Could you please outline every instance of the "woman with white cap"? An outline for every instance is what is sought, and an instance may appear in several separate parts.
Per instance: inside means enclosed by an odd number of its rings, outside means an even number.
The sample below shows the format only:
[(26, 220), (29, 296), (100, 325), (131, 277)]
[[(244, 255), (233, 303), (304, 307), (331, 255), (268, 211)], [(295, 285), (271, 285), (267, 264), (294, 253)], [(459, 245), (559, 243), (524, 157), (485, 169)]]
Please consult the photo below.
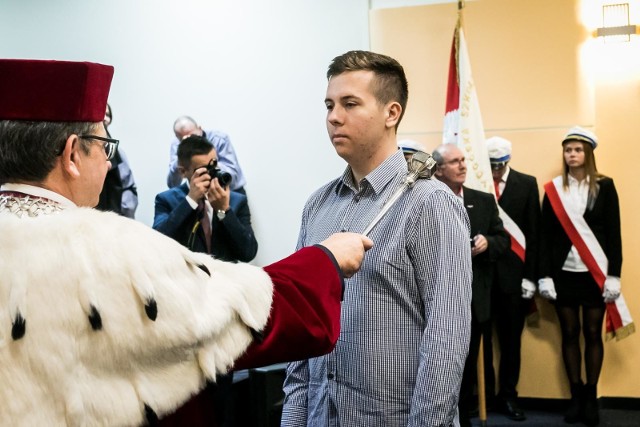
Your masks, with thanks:
[[(597, 385), (602, 366), (604, 349), (602, 337), (602, 326), (607, 304), (615, 301), (620, 295), (620, 278), (622, 258), (619, 200), (613, 180), (597, 172), (594, 153), (597, 143), (597, 135), (580, 127), (573, 127), (565, 136), (562, 142), (563, 152), (563, 174), (546, 184), (542, 210), (539, 292), (543, 297), (554, 301), (562, 333), (562, 353), (566, 372), (571, 388), (571, 401), (564, 420), (568, 423), (583, 422), (590, 427), (599, 424), (597, 400)], [(586, 385), (581, 380), (581, 367), (583, 356), (585, 361)], [(585, 347), (583, 355), (580, 346), (580, 334), (584, 336)], [(580, 319), (580, 308), (582, 308), (582, 323)]]

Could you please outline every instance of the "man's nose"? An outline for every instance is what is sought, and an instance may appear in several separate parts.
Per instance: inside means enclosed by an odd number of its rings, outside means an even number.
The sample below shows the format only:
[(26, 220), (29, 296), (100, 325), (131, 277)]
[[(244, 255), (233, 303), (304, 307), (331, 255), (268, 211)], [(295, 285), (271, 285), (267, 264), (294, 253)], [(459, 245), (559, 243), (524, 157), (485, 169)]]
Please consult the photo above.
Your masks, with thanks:
[(342, 112), (340, 108), (336, 107), (335, 107), (328, 111), (327, 120), (332, 124), (338, 124), (342, 122)]

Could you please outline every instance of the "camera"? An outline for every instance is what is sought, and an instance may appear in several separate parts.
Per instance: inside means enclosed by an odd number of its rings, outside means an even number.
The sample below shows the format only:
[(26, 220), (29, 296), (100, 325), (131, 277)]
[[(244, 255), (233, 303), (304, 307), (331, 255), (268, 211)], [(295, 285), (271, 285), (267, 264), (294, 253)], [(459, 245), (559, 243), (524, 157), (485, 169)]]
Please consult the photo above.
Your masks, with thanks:
[(211, 179), (217, 178), (219, 183), (221, 187), (226, 188), (232, 180), (231, 174), (227, 172), (222, 171), (218, 166), (217, 168), (217, 163), (212, 163), (207, 166), (207, 172), (211, 177)]

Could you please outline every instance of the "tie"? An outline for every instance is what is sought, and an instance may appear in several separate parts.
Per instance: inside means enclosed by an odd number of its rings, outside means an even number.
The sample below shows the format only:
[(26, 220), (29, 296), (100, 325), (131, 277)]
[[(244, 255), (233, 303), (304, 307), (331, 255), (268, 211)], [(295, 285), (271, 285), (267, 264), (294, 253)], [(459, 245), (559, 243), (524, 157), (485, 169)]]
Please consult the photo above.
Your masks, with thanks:
[(501, 195), (500, 192), (500, 188), (499, 183), (500, 185), (501, 180), (494, 180), (494, 187), (497, 200), (498, 199), (499, 199)]
[(204, 200), (200, 200), (198, 204), (198, 209), (201, 223), (205, 238), (206, 245), (207, 249), (207, 253), (211, 253), (211, 236), (212, 232), (211, 227), (211, 219), (209, 218), (206, 206)]

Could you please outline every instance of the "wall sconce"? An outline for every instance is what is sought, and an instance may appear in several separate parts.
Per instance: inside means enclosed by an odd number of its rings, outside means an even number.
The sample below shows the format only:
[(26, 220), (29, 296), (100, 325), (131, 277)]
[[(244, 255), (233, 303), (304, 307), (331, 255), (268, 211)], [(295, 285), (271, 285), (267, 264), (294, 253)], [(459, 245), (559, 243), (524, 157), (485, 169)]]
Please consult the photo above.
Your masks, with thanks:
[(619, 4), (615, 4), (603, 5), (603, 27), (596, 29), (596, 36), (604, 38), (605, 42), (610, 41), (619, 42), (630, 41), (631, 34), (637, 34), (638, 28), (636, 25), (630, 25), (629, 16), (629, 3), (623, 3)]

